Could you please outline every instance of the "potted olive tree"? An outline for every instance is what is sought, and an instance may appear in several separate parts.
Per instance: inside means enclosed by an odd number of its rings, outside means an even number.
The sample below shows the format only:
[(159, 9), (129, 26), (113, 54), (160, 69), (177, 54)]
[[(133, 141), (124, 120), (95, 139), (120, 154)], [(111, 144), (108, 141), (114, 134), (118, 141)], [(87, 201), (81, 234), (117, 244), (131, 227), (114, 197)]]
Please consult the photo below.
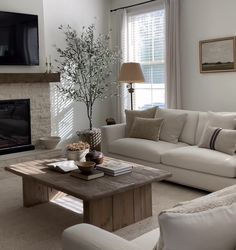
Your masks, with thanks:
[(81, 102), (86, 105), (87, 114), (89, 125), (89, 129), (84, 131), (77, 131), (83, 141), (83, 139), (89, 143), (93, 150), (96, 145), (94, 144), (99, 144), (101, 139), (101, 130), (93, 127), (93, 109), (97, 100), (103, 100), (110, 96), (111, 84), (115, 84), (115, 82), (110, 82), (109, 78), (112, 72), (112, 68), (120, 59), (118, 52), (114, 51), (109, 48), (110, 35), (104, 35), (100, 34), (96, 37), (95, 33), (95, 27), (93, 24), (85, 28), (84, 26), (80, 35), (73, 29), (69, 26), (65, 27), (61, 26), (58, 28), (64, 33), (66, 45), (64, 49), (56, 48), (60, 58), (57, 60), (58, 68), (61, 73), (62, 78), (62, 82), (59, 89), (66, 97), (75, 101)]

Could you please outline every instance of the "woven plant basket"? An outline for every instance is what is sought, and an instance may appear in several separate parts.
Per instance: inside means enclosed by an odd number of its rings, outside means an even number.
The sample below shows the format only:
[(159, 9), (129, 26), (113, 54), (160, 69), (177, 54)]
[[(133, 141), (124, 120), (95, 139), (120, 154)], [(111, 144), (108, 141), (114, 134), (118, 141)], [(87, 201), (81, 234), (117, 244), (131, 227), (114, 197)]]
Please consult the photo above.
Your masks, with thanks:
[(79, 140), (86, 142), (90, 144), (90, 150), (94, 150), (101, 151), (101, 130), (98, 128), (94, 128), (91, 130), (83, 130), (77, 131), (77, 135), (79, 136)]

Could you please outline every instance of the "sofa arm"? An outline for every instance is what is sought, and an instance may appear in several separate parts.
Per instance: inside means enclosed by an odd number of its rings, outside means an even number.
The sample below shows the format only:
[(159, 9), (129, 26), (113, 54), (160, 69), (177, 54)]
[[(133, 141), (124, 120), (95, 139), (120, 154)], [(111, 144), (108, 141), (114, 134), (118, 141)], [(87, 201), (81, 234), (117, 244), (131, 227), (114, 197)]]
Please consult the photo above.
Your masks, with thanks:
[(102, 136), (102, 145), (101, 143), (102, 148), (102, 152), (105, 154), (109, 151), (109, 147), (110, 143), (117, 139), (124, 138), (125, 136), (125, 131), (126, 125), (127, 124), (123, 123), (121, 124), (120, 124), (104, 126), (101, 128)]
[(104, 230), (88, 224), (80, 224), (71, 227), (67, 229), (63, 232), (62, 239), (63, 250), (142, 250), (133, 243), (126, 240)]

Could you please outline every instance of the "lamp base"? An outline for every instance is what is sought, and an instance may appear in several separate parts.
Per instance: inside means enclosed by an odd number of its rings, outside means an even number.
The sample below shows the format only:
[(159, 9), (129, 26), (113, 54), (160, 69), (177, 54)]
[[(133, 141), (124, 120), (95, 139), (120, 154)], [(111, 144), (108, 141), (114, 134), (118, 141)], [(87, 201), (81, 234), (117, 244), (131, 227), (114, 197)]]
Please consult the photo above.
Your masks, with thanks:
[(133, 94), (135, 89), (133, 87), (133, 83), (129, 83), (128, 87), (127, 85), (128, 91), (130, 93), (131, 105), (131, 110), (133, 110)]

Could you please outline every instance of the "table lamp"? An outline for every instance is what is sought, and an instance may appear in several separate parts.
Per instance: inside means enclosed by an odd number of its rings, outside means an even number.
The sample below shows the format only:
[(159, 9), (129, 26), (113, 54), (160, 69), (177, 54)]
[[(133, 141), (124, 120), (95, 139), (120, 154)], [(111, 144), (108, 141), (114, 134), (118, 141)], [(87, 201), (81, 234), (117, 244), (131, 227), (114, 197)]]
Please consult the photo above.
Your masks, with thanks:
[(141, 83), (145, 82), (144, 76), (141, 67), (139, 63), (128, 62), (130, 63), (123, 63), (120, 71), (119, 78), (119, 82), (124, 83), (128, 83), (128, 92), (130, 93), (131, 101), (131, 110), (133, 110), (133, 94), (134, 92), (133, 83)]

